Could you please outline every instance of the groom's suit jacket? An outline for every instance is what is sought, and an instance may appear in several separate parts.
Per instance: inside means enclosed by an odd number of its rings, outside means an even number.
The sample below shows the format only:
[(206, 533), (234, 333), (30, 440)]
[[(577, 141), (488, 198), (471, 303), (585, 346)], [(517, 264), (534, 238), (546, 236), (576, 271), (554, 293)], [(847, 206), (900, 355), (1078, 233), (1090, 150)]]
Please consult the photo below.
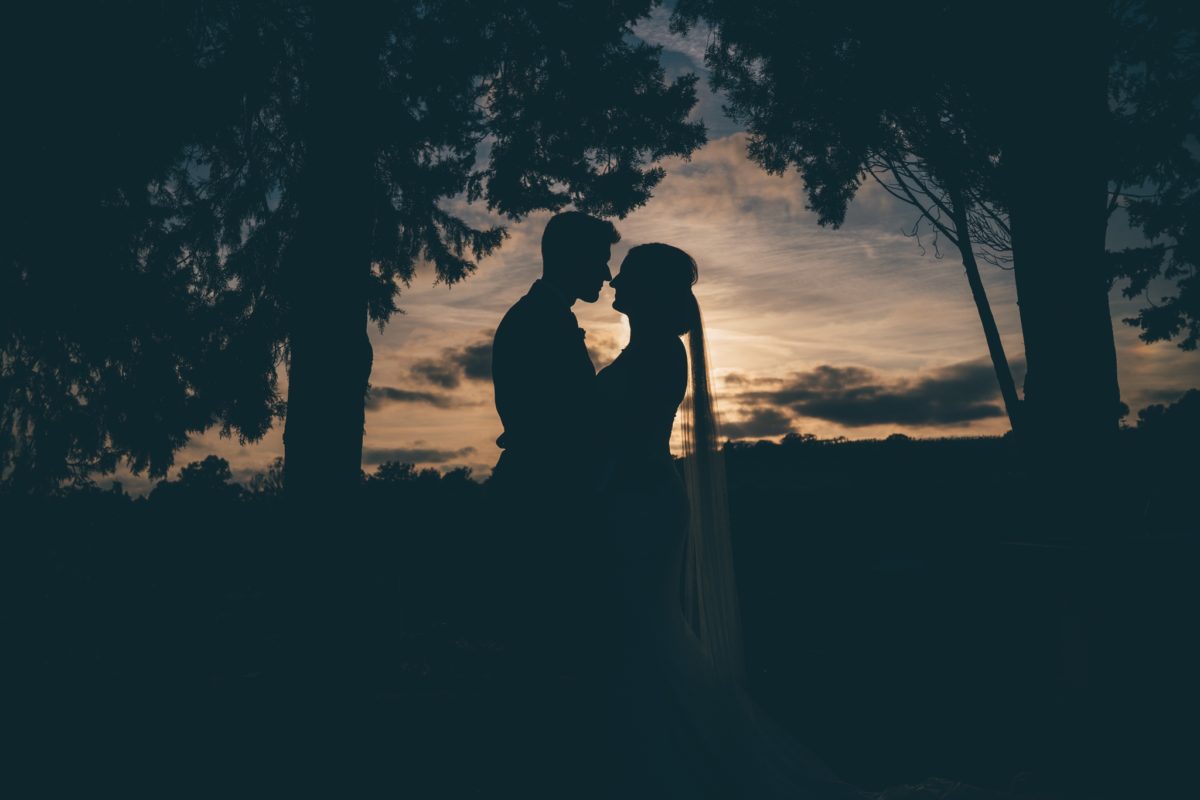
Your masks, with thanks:
[(503, 317), (493, 341), (492, 368), (496, 407), (505, 430), (497, 442), (504, 450), (496, 471), (516, 480), (537, 479), (553, 484), (560, 480), (584, 484), (593, 465), (594, 433), (598, 424), (595, 391), (595, 371), (568, 297), (540, 279)]
[(596, 491), (601, 423), (596, 387), (596, 374), (568, 297), (540, 280), (503, 317), (493, 341), (492, 366), (496, 406), (505, 430), (498, 442), (504, 451), (489, 483), (497, 503), (491, 525), (503, 534), (496, 537), (497, 563), (513, 565), (496, 591), (497, 609), (541, 669), (558, 669), (552, 665), (569, 664), (573, 670), (602, 670), (610, 647), (615, 565), (611, 544), (598, 525), (602, 515)]

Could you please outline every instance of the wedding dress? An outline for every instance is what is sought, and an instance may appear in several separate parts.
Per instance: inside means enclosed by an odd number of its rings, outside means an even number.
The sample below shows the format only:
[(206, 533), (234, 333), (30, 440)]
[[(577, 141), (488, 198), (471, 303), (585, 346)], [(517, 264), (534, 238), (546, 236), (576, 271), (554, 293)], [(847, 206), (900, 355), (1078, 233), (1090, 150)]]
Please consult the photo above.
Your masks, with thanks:
[[(688, 355), (681, 340), (667, 336), (658, 341), (632, 343), (596, 378), (605, 418), (608, 458), (603, 493), (604, 528), (617, 548), (618, 645), (606, 707), (618, 757), (616, 797), (769, 799), (860, 800), (876, 796), (840, 781), (807, 750), (765, 717), (748, 696), (740, 679), (740, 643), (733, 625), (718, 626), (712, 620), (736, 616), (735, 597), (729, 552), (706, 552), (707, 566), (727, 567), (728, 580), (715, 579), (689, 592), (687, 560), (696, 558), (697, 539), (688, 529), (697, 512), (709, 513), (699, 497), (690, 498), (670, 452), (671, 429), (688, 385)], [(693, 387), (707, 378), (700, 332), (691, 337)], [(687, 421), (693, 426), (708, 424), (700, 413)], [(707, 614), (695, 612), (708, 603)]]

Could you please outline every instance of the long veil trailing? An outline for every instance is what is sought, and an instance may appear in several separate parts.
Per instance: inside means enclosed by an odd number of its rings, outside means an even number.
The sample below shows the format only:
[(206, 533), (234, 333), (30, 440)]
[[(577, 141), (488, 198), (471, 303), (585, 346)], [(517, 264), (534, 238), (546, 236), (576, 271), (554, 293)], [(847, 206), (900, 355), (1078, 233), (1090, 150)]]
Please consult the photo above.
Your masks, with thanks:
[(740, 617), (733, 557), (724, 462), (719, 437), (719, 424), (709, 378), (705, 337), (698, 304), (688, 338), (690, 378), (681, 421), (684, 450), (684, 476), (690, 510), (689, 529), (685, 543), (680, 596), (685, 619), (696, 636), (712, 676), (729, 691), (721, 694), (733, 704), (729, 714), (720, 714), (723, 756), (729, 763), (738, 765), (733, 774), (737, 797), (769, 798), (804, 797), (814, 800), (873, 800), (877, 796), (841, 781), (820, 759), (765, 715), (746, 691)]
[(688, 338), (690, 373), (689, 389), (684, 401), (681, 427), (684, 449), (685, 483), (690, 507), (689, 530), (685, 546), (681, 585), (681, 599), (687, 621), (698, 638), (714, 672), (720, 678), (740, 682), (745, 678), (741, 631), (728, 511), (726, 479), (719, 437), (719, 425), (710, 385), (704, 332), (699, 308), (693, 296), (693, 322)]

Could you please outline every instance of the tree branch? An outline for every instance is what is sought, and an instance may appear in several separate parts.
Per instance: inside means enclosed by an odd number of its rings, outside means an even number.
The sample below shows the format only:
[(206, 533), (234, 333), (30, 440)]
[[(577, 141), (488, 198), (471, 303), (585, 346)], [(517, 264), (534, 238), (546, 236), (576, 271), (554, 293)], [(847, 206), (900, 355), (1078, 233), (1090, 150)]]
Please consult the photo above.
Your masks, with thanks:
[[(904, 198), (894, 193), (869, 169), (871, 175), (895, 196), (919, 209), (924, 217), (943, 235), (944, 235), (957, 247), (959, 243), (958, 237), (938, 219), (933, 216), (930, 209), (920, 202), (903, 178), (897, 171), (893, 162), (886, 156), (881, 156), (882, 161), (895, 178), (899, 187), (904, 193)], [(941, 209), (945, 208), (935, 198), (931, 196), (919, 181), (915, 181), (922, 192)]]

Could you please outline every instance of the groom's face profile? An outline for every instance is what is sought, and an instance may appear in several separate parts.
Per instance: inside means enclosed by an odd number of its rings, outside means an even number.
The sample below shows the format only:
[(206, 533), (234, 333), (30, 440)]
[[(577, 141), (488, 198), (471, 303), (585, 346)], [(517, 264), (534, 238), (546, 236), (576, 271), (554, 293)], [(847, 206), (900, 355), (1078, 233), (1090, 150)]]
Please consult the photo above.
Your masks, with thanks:
[(611, 245), (603, 244), (586, 249), (581, 249), (575, 275), (577, 276), (576, 297), (585, 302), (591, 303), (597, 300), (605, 282), (611, 280), (612, 276), (608, 265), (611, 258)]
[(612, 244), (620, 240), (620, 235), (610, 222), (576, 211), (568, 211), (554, 216), (547, 224), (542, 236), (543, 276), (563, 293), (570, 296), (572, 303), (578, 299), (591, 304), (596, 301), (605, 282), (612, 278), (608, 265), (611, 255)]

